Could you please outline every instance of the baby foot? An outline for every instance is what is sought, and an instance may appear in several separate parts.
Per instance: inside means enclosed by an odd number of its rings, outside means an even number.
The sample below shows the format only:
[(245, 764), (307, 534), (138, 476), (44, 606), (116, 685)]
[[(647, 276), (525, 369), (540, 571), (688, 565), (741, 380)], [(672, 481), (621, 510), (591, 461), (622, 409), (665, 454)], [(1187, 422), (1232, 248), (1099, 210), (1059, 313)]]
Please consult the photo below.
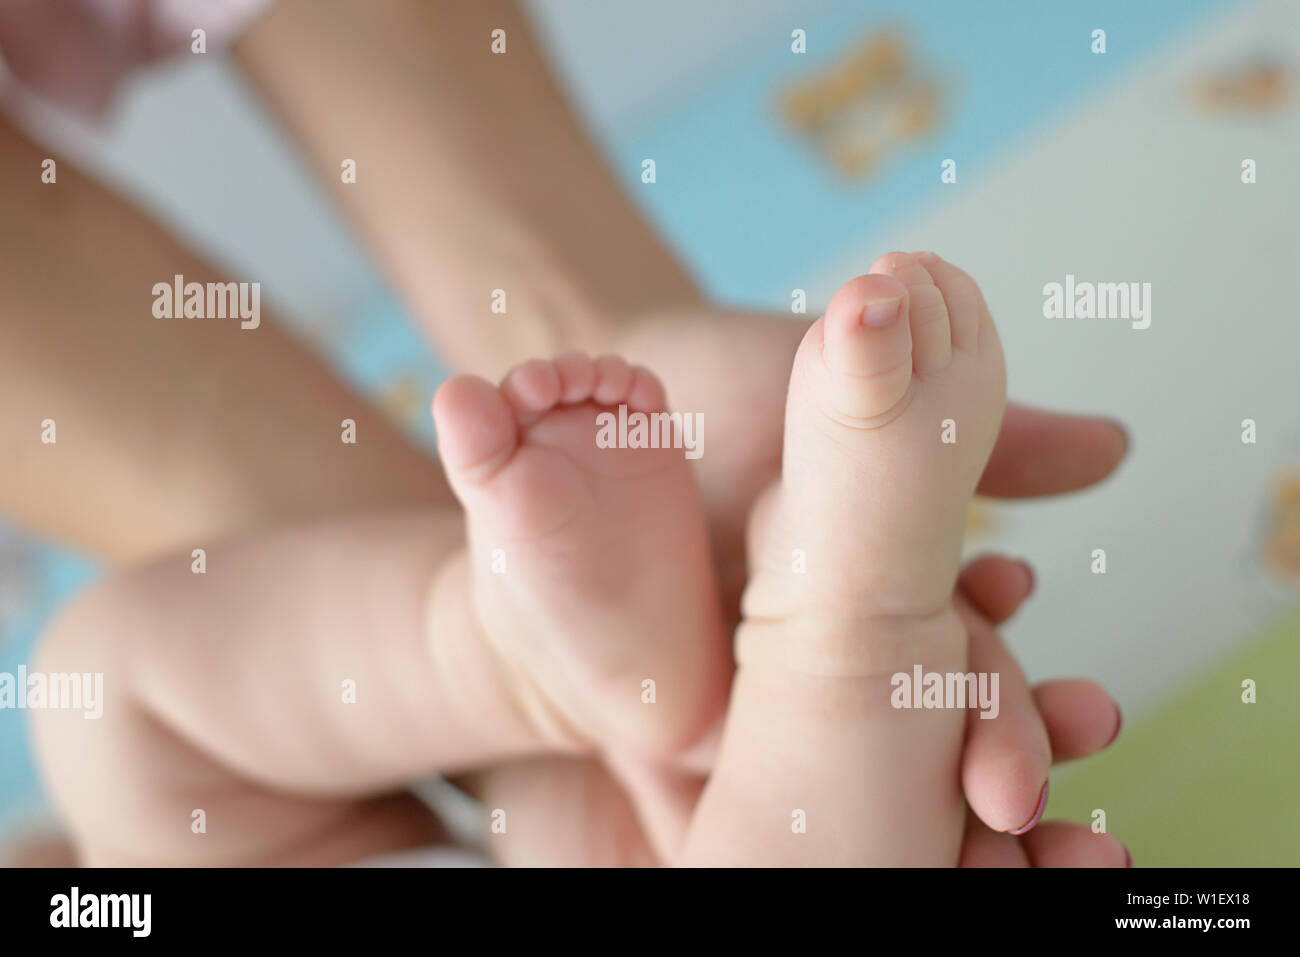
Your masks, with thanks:
[(729, 664), (701, 499), (684, 448), (601, 447), (601, 414), (660, 413), (666, 408), (663, 387), (651, 373), (617, 358), (569, 353), (553, 361), (532, 360), (513, 369), (498, 388), (474, 376), (457, 376), (441, 386), (433, 402), (441, 455), (450, 483), (466, 509), (472, 596), (485, 637), (520, 680), (523, 700), (537, 722), (565, 741), (658, 757), (674, 756), (708, 729), (725, 701)]
[(718, 763), (692, 827), (686, 860), (707, 863), (956, 864), (963, 830), (958, 767), (966, 713), (958, 709), (906, 710), (891, 706), (892, 676), (920, 664), (925, 672), (965, 672), (967, 640), (952, 603), (966, 509), (997, 435), (1004, 403), (1005, 375), (999, 338), (978, 289), (966, 274), (931, 254), (892, 254), (838, 290), (825, 315), (810, 328), (795, 359), (787, 404), (782, 478), (756, 504), (749, 535), (753, 575), (743, 601), (745, 620), (737, 634), (737, 673)]
[[(968, 504), (997, 435), (1005, 402), (1005, 375), (1000, 342), (977, 286), (965, 273), (931, 254), (892, 253), (875, 262), (871, 274), (847, 282), (834, 296), (824, 317), (810, 329), (795, 359), (787, 405), (782, 480), (764, 518), (775, 520), (769, 528), (789, 550), (770, 540), (760, 558), (779, 565), (781, 573), (746, 596), (757, 617), (787, 615), (804, 608), (820, 615), (820, 603), (831, 597), (854, 619), (869, 614), (917, 618), (948, 606), (956, 577)], [(789, 575), (790, 551), (803, 546), (819, 574)], [(847, 520), (854, 524), (852, 536), (841, 533)]]

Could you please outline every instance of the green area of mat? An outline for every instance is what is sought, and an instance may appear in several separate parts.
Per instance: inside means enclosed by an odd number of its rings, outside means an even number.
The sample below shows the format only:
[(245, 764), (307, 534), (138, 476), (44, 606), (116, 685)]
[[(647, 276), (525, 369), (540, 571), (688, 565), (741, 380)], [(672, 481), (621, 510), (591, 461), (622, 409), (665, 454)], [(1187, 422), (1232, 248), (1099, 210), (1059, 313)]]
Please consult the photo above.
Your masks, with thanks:
[[(1066, 768), (1054, 779), (1047, 816), (1091, 823), (1094, 808), (1105, 810), (1107, 830), (1130, 848), (1136, 866), (1300, 866), (1300, 615), (1297, 611), (1209, 674), (1187, 686), (1158, 710), (1125, 727), (1117, 743), (1102, 755)], [(1249, 678), (1256, 682), (1257, 704), (1242, 703), (1242, 681)]]

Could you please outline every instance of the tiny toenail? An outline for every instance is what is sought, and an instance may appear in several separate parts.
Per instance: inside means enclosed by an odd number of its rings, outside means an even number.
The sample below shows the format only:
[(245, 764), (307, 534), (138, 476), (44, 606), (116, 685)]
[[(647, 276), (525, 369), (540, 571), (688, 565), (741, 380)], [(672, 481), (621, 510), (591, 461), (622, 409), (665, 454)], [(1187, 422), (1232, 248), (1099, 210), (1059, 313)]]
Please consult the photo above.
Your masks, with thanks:
[(893, 320), (899, 313), (902, 296), (889, 299), (876, 300), (867, 304), (862, 311), (861, 318), (864, 324), (870, 326), (884, 326)]
[(1031, 818), (1025, 824), (1007, 833), (1016, 836), (1021, 835), (1027, 832), (1037, 825), (1043, 816), (1047, 802), (1050, 785), (1050, 781), (1046, 781), (1041, 789), (1038, 804)]
[(922, 251), (915, 254), (918, 259), (925, 261), (936, 261), (941, 258), (935, 253), (931, 251)]

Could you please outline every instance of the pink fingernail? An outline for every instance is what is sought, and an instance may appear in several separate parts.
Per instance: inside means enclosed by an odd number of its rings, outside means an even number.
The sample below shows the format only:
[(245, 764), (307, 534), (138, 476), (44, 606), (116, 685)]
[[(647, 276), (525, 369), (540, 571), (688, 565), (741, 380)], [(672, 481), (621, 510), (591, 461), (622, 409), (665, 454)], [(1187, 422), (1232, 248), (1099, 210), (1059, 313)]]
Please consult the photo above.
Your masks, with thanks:
[(863, 308), (861, 319), (865, 325), (877, 327), (887, 325), (899, 315), (902, 296), (891, 299), (877, 300), (869, 303)]
[(1131, 446), (1131, 438), (1130, 433), (1126, 426), (1117, 420), (1111, 419), (1107, 419), (1108, 423), (1115, 429), (1121, 441), (1122, 447), (1120, 457), (1126, 456)]
[(1037, 825), (1041, 819), (1044, 813), (1048, 798), (1050, 784), (1050, 780), (1045, 782), (1041, 790), (1039, 800), (1035, 812), (1027, 822), (1019, 828), (1009, 831), (1009, 834), (1018, 836), (1027, 832)]
[(1117, 722), (1113, 733), (1108, 741), (1103, 745), (1103, 749), (1109, 747), (1118, 737), (1123, 725), (1123, 719), (1122, 712), (1117, 704), (1116, 706), (1117, 714)]
[(1026, 576), (1026, 596), (1032, 594), (1034, 590), (1036, 582), (1036, 577), (1032, 566), (1023, 561), (1019, 563)]

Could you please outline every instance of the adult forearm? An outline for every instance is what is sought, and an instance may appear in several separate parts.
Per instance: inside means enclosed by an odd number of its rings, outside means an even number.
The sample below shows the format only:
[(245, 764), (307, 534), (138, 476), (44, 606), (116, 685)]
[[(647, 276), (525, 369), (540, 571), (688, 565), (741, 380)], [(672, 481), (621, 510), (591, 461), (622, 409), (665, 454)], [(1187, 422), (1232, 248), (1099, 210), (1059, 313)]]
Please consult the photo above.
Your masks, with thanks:
[[(0, 204), (7, 222), (0, 235), (0, 436), (8, 453), (0, 477), (0, 508), (28, 528), (111, 558), (125, 559), (208, 545), (213, 538), (269, 521), (326, 513), (345, 507), (451, 501), (436, 461), (413, 446), (364, 399), (335, 376), (321, 359), (262, 314), (256, 329), (232, 319), (160, 318), (154, 314), (154, 284), (231, 279), (184, 248), (142, 212), (59, 159), (56, 183), (41, 183), (41, 162), (48, 154), (0, 119)], [(356, 421), (357, 444), (341, 442), (343, 418)]]
[[(515, 2), (435, 3), (395, 0), (363, 5), (342, 0), (281, 0), (236, 45), (236, 60), (298, 140), (316, 171), (370, 240), (384, 267), (455, 364), (489, 374), (502, 371), (480, 355), (504, 350), (525, 358), (556, 346), (599, 347), (608, 320), (699, 296), (691, 279), (622, 190), (565, 100)], [(507, 291), (509, 319), (491, 313), (492, 290)], [(506, 30), (506, 54), (492, 53), (492, 30)], [(342, 182), (342, 163), (349, 158), (356, 162), (356, 183)], [(485, 326), (498, 325), (466, 334), (465, 324)]]

